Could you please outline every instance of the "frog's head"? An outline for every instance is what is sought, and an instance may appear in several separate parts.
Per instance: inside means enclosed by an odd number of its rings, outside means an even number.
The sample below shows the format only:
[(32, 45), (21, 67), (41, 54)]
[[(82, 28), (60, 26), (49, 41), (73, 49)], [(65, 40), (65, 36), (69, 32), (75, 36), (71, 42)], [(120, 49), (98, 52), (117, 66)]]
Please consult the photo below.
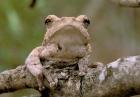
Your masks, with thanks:
[(74, 33), (72, 34), (76, 33), (80, 33), (78, 34), (76, 35), (82, 35), (80, 36), (85, 37), (85, 39), (89, 40), (90, 36), (89, 38), (89, 34), (87, 30), (87, 29), (90, 23), (90, 21), (87, 17), (86, 15), (82, 15), (75, 17), (62, 17), (60, 18), (55, 15), (48, 15), (45, 19), (45, 23), (47, 30), (47, 31), (44, 38), (45, 38), (45, 42), (46, 42), (52, 38), (53, 38), (53, 36), (57, 34), (61, 35), (59, 34)]

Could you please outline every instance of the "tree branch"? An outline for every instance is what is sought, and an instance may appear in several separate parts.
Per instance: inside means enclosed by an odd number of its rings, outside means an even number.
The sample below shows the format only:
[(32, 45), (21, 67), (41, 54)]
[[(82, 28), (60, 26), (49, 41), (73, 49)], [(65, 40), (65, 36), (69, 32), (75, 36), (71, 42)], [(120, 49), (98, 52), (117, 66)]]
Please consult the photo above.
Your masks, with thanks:
[(1, 73), (0, 74), (0, 93), (9, 92), (11, 92), (19, 89), (26, 88), (33, 88), (37, 89), (38, 85), (37, 87), (36, 82), (33, 76), (27, 71), (25, 66), (18, 66), (16, 69), (8, 70)]
[[(51, 61), (43, 62), (44, 70), (44, 74), (47, 78), (47, 76), (53, 76), (55, 80), (56, 78), (58, 79), (58, 83), (56, 87), (54, 88), (49, 88), (49, 87), (48, 83), (44, 84), (47, 86), (46, 90), (42, 91), (42, 96), (43, 97), (43, 95), (49, 95), (49, 97), (129, 97), (133, 95), (140, 94), (140, 56), (132, 56), (134, 57), (121, 58), (111, 63), (110, 63), (103, 67), (100, 65), (96, 68), (89, 68), (88, 72), (87, 73), (84, 77), (79, 77), (77, 68), (77, 64), (72, 64), (60, 63)], [(33, 88), (37, 89), (38, 87), (34, 77), (29, 73), (25, 66), (18, 66), (16, 69), (4, 71), (5, 72), (0, 73), (0, 93), (2, 93), (17, 90), (23, 88)]]
[(140, 0), (110, 0), (118, 4), (123, 6), (134, 7), (140, 7)]

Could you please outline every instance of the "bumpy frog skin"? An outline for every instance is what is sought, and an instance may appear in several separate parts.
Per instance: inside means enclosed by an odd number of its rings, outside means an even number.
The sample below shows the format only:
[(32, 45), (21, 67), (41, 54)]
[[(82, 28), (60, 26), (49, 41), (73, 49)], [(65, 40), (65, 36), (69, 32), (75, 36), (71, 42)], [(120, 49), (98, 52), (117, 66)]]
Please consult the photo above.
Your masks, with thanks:
[[(39, 86), (39, 90), (41, 90), (44, 88), (43, 81), (43, 68), (40, 59), (55, 60), (56, 60), (64, 62), (76, 62), (78, 63), (79, 71), (79, 75), (82, 76), (87, 72), (88, 65), (91, 65), (90, 55), (92, 51), (91, 49), (90, 38), (87, 28), (90, 23), (89, 19), (85, 15), (81, 15), (77, 17), (62, 17), (60, 18), (54, 15), (50, 15), (46, 17), (45, 22), (45, 23), (47, 27), (47, 31), (45, 34), (43, 42), (41, 46), (34, 48), (27, 58), (25, 62), (27, 68), (35, 77), (37, 81)], [(51, 80), (47, 79), (50, 82), (50, 86), (54, 86), (52, 85), (56, 83), (55, 82), (51, 82)]]

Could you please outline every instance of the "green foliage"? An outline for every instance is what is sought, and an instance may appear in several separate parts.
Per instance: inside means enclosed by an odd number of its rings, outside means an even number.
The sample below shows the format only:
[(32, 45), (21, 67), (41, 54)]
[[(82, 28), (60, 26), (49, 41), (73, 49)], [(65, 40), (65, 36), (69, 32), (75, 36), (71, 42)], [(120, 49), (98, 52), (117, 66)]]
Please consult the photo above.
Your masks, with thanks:
[[(29, 5), (31, 1), (27, 0), (20, 1), (18, 0), (12, 0), (6, 1), (8, 0), (4, 1), (1, 1), (0, 6), (0, 56), (0, 62), (1, 70), (3, 70), (2, 68), (8, 67), (10, 68), (20, 64), (24, 64), (24, 61), (29, 52), (35, 47), (41, 44), (43, 37), (43, 35), (46, 29), (44, 25), (44, 19), (48, 14), (52, 14), (63, 15), (65, 11), (65, 15), (69, 15), (72, 16), (77, 13), (80, 8), (81, 10), (81, 8), (85, 1), (83, 0), (81, 0), (80, 4), (82, 4), (79, 6), (76, 5), (79, 4), (79, 1), (71, 0), (68, 4), (67, 2), (69, 1), (62, 0), (61, 2), (59, 1), (54, 1), (38, 0), (34, 8), (30, 8)], [(63, 10), (63, 11), (60, 10), (64, 9)], [(69, 11), (66, 10), (71, 10)], [(76, 7), (76, 11), (75, 9)]]

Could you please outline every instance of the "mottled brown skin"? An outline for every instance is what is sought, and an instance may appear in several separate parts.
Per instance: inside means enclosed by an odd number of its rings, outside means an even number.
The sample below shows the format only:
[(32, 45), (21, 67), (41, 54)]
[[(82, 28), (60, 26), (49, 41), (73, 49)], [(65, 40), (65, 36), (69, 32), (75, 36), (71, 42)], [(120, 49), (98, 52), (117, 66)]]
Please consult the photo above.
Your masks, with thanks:
[[(40, 61), (41, 58), (49, 60), (55, 60), (69, 63), (70, 62), (78, 62), (79, 72), (80, 70), (79, 75), (82, 76), (87, 72), (88, 65), (91, 65), (92, 63), (90, 59), (91, 58), (90, 55), (92, 51), (91, 49), (90, 38), (88, 31), (87, 33), (87, 28), (90, 23), (89, 19), (85, 15), (81, 15), (77, 17), (62, 17), (60, 18), (54, 15), (50, 15), (46, 17), (45, 22), (45, 23), (47, 27), (47, 31), (45, 34), (43, 42), (41, 46), (34, 48), (27, 58), (25, 62), (26, 65), (28, 69), (36, 78), (39, 86), (39, 90), (41, 90), (44, 88), (43, 81), (43, 69), (42, 65)], [(54, 86), (55, 82), (53, 82), (50, 78), (46, 79), (50, 82), (50, 87), (53, 86)]]

